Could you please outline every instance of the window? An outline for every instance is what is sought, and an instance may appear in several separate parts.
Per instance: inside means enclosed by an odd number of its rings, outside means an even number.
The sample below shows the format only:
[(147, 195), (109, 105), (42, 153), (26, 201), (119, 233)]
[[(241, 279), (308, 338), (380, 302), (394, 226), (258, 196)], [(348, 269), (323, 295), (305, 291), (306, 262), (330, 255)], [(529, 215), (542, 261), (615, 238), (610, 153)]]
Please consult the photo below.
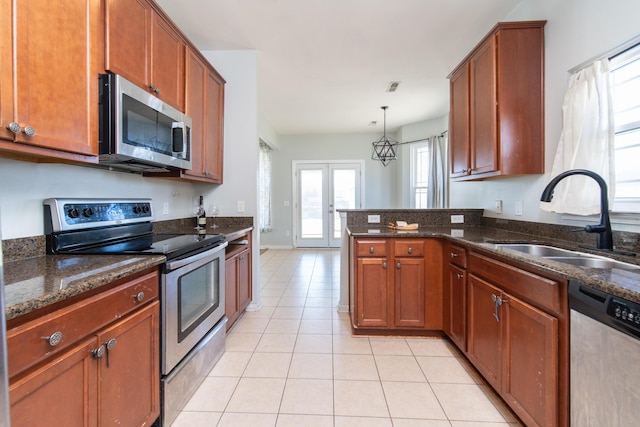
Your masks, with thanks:
[(615, 144), (615, 199), (612, 207), (612, 211), (623, 212), (640, 212), (640, 169), (636, 163), (640, 157), (640, 43), (610, 59), (611, 80), (614, 114)]
[(422, 209), (426, 209), (427, 208), (429, 177), (429, 155), (428, 142), (412, 144), (411, 149), (411, 203), (413, 208)]
[(259, 160), (259, 195), (260, 199), (259, 214), (259, 226), (261, 232), (267, 232), (272, 231), (272, 217), (271, 194), (271, 177), (272, 161), (271, 157), (272, 151), (271, 147), (262, 141), (260, 141)]

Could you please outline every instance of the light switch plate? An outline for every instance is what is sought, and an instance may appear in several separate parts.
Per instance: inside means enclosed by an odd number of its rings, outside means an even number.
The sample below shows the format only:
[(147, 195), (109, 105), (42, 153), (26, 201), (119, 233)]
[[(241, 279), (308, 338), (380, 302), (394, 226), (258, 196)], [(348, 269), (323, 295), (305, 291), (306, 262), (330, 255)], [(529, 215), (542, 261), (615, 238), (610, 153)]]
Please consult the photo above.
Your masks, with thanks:
[(243, 201), (237, 201), (237, 212), (241, 213), (244, 212), (245, 212), (245, 202)]
[(368, 223), (380, 223), (380, 215), (368, 215)]
[(522, 201), (516, 201), (515, 204), (515, 215), (518, 216), (522, 216), (523, 214), (523, 205)]
[(451, 215), (451, 223), (454, 224), (459, 224), (464, 223), (464, 215)]

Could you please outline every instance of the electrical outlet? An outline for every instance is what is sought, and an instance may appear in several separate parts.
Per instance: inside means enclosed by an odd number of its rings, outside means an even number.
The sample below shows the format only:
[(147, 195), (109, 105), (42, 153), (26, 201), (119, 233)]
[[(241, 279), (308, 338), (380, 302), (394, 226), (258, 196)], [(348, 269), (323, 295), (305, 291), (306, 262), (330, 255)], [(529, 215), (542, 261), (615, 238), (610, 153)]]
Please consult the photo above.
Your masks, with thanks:
[(243, 201), (237, 201), (237, 212), (241, 213), (244, 212), (245, 212), (245, 202)]
[(290, 202), (288, 201), (283, 201), (283, 205), (284, 207), (288, 207), (290, 206)]
[(522, 201), (516, 201), (515, 204), (515, 215), (518, 216), (522, 216), (523, 214), (523, 205)]
[(162, 214), (164, 215), (168, 215), (169, 213), (169, 202), (163, 202), (163, 207)]
[(368, 215), (368, 223), (380, 223), (380, 215)]
[(464, 223), (464, 215), (451, 215), (451, 223), (454, 224), (459, 224)]
[(502, 212), (502, 200), (495, 200), (495, 212), (499, 214), (503, 213)]
[(289, 237), (290, 235), (290, 231), (288, 230), (285, 231), (285, 236)]

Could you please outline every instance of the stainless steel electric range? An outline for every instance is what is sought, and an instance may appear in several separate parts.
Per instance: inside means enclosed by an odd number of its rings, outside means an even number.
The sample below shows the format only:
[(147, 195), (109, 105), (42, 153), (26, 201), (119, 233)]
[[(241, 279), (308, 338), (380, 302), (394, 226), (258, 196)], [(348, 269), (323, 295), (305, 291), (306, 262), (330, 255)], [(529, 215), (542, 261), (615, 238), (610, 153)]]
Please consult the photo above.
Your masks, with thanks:
[(153, 218), (152, 203), (150, 199), (75, 199), (51, 198), (43, 201), (47, 251), (52, 254), (163, 254), (168, 259), (161, 267), (160, 292), (161, 314), (161, 373), (161, 423), (168, 426), (175, 418), (224, 351), (226, 324), (224, 295), (225, 253), (226, 243), (222, 234), (154, 234), (152, 224)]

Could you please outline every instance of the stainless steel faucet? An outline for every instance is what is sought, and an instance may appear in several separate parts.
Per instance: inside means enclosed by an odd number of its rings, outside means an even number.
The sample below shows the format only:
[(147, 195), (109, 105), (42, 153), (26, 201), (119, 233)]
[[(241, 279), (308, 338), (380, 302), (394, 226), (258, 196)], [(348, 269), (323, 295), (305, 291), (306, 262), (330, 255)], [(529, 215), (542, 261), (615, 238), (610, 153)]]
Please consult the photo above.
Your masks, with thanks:
[(563, 179), (572, 175), (585, 175), (594, 179), (600, 185), (600, 217), (599, 224), (595, 225), (588, 225), (584, 227), (584, 231), (588, 233), (598, 233), (597, 238), (597, 248), (601, 250), (613, 251), (613, 240), (609, 214), (608, 199), (608, 188), (604, 179), (599, 175), (592, 171), (581, 169), (567, 170), (553, 178), (545, 188), (540, 199), (543, 202), (550, 202), (553, 196), (553, 191), (557, 184)]

